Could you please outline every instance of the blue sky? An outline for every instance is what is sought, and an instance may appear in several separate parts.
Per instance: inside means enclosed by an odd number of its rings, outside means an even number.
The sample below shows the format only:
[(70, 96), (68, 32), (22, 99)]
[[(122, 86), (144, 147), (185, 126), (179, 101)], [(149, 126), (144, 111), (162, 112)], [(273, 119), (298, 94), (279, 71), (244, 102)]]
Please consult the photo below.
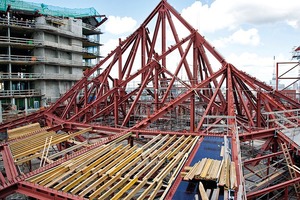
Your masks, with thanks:
[[(215, 0), (168, 0), (169, 3), (213, 45), (225, 57), (228, 62), (232, 63), (238, 68), (257, 77), (261, 80), (268, 82), (272, 78), (272, 74), (274, 70), (274, 55), (277, 62), (291, 60), (293, 47), (300, 45), (300, 1), (293, 0)], [(102, 54), (105, 55), (115, 47), (119, 38), (123, 38), (131, 34), (143, 21), (161, 0), (148, 0), (144, 1), (138, 0), (110, 0), (112, 1), (99, 0), (28, 0), (32, 2), (38, 2), (56, 6), (72, 8), (83, 8), (94, 7), (100, 14), (104, 14), (110, 19), (103, 25), (102, 29), (105, 33), (102, 37), (102, 42), (104, 45)]]

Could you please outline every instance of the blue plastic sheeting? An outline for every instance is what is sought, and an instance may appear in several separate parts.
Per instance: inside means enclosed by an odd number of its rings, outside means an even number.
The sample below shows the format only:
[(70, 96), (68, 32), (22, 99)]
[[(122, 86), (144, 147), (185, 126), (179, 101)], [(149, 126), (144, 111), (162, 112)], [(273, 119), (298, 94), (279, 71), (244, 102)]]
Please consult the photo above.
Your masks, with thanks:
[[(217, 160), (222, 160), (222, 157), (220, 156), (221, 148), (224, 144), (224, 137), (212, 137), (208, 136), (206, 137), (205, 137), (197, 151), (190, 165), (192, 166), (204, 158), (209, 158)], [(181, 182), (174, 195), (172, 199), (177, 200), (191, 200), (195, 199), (195, 194), (199, 194), (198, 185), (199, 181), (181, 181)], [(229, 143), (228, 144), (229, 147), (231, 147), (231, 140), (232, 139), (228, 138)], [(224, 198), (222, 194), (220, 194), (219, 199), (224, 199)], [(201, 199), (201, 197), (198, 198)]]

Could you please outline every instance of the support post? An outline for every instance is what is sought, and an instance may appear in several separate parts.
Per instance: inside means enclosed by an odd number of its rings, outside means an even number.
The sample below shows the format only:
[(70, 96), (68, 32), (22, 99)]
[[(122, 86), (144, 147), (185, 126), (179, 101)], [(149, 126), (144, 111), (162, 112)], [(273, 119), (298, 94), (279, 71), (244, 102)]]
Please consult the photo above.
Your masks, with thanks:
[(26, 97), (24, 100), (25, 105), (24, 103), (25, 107), (25, 113), (27, 116), (28, 112), (28, 102)]
[(2, 114), (2, 103), (0, 99), (0, 123), (4, 122), (3, 121)]

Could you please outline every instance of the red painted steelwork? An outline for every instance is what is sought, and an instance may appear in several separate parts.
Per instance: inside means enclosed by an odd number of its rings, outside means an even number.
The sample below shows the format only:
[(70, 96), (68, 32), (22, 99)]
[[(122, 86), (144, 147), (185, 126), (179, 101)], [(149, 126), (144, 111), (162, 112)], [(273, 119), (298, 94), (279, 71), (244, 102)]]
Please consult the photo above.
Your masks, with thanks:
[(172, 198), (176, 191), (182, 179), (182, 178), (180, 174), (182, 172), (183, 172), (185, 166), (189, 166), (191, 163), (200, 146), (202, 141), (203, 141), (203, 137), (201, 137), (196, 144), (190, 155), (188, 159), (184, 165), (184, 166), (180, 171), (179, 175), (176, 178), (165, 198), (166, 199), (172, 199)]
[(75, 195), (70, 194), (65, 192), (59, 191), (45, 187), (28, 182), (24, 181), (18, 183), (18, 188), (16, 191), (18, 192), (37, 199), (47, 199), (64, 200), (68, 199), (70, 200), (72, 199), (82, 200), (86, 199)]
[[(136, 31), (124, 40), (119, 40), (119, 45), (97, 64), (84, 72), (84, 77), (79, 81), (53, 105), (47, 109), (20, 119), (5, 123), (0, 126), (1, 131), (34, 122), (39, 122), (44, 126), (49, 126), (51, 130), (73, 131), (89, 127), (93, 128), (92, 134), (94, 139), (99, 138), (104, 139), (88, 147), (20, 177), (18, 190), (26, 194), (32, 192), (35, 198), (53, 195), (59, 199), (68, 199), (68, 196), (60, 195), (55, 191), (25, 182), (20, 181), (58, 165), (70, 159), (131, 132), (137, 135), (156, 135), (161, 134), (203, 136), (222, 136), (226, 135), (232, 139), (231, 151), (237, 174), (238, 191), (243, 191), (242, 173), (239, 169), (239, 141), (266, 140), (263, 150), (271, 149), (269, 142), (276, 141), (276, 137), (283, 142), (290, 143), (289, 139), (279, 130), (283, 128), (274, 122), (278, 117), (271, 112), (300, 109), (299, 103), (246, 73), (239, 70), (234, 66), (226, 61), (207, 40), (188, 23), (166, 0), (162, 0)], [(10, 142), (1, 146), (6, 170), (13, 170), (7, 174), (8, 178), (12, 181), (18, 175), (14, 167), (14, 162), (7, 149)], [(299, 117), (292, 112), (286, 112), (283, 116), (294, 117), (294, 123), (300, 125)], [(271, 156), (279, 155), (277, 146), (273, 143)], [(250, 162), (255, 162), (269, 157), (259, 155)], [(291, 143), (293, 150), (299, 149), (297, 144)], [(82, 142), (86, 139), (83, 135), (78, 137)], [(23, 138), (17, 138), (13, 142), (21, 142)], [(268, 116), (272, 123), (266, 117), (265, 112), (270, 112)], [(273, 191), (274, 187), (263, 191)], [(209, 60), (213, 59), (214, 66)]]
[(256, 197), (261, 196), (261, 195), (269, 193), (276, 190), (284, 188), (300, 181), (300, 177), (297, 178), (283, 182), (279, 184), (274, 185), (267, 188), (262, 189), (258, 191), (248, 193), (247, 195), (247, 199), (252, 199)]

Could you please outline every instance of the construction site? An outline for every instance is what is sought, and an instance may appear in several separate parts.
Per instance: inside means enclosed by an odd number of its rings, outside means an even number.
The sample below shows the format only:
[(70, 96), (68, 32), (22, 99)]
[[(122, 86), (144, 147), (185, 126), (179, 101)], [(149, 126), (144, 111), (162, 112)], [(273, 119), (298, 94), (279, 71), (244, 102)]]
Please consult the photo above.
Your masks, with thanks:
[[(161, 0), (139, 27), (124, 40), (119, 40), (118, 46), (105, 56), (99, 54), (100, 43), (91, 40), (100, 36), (99, 28), (107, 18), (97, 13), (65, 14), (63, 19), (60, 14), (50, 13), (45, 9), (28, 9), (13, 6), (16, 0), (0, 6), (4, 14), (0, 19), (0, 33), (5, 33), (0, 38), (0, 59), (1, 75), (0, 86), (7, 92), (0, 98), (8, 104), (22, 104), (26, 113), (3, 120), (0, 126), (0, 199), (54, 199), (58, 200), (85, 199), (197, 199), (207, 200), (284, 199), (300, 199), (300, 110), (299, 91), (278, 87), (279, 82), (289, 71), (299, 68), (299, 62), (277, 62), (276, 68), (275, 88), (241, 70), (227, 60), (165, 0)], [(45, 90), (37, 95), (14, 93), (14, 87), (24, 87), (24, 90)], [(17, 34), (13, 29), (27, 31), (26, 38)], [(82, 64), (82, 59), (91, 64), (91, 59), (97, 63), (92, 67)], [(293, 84), (299, 82), (299, 75), (291, 78)], [(14, 18), (17, 14), (23, 18), (21, 24)], [(50, 102), (47, 106), (40, 106), (44, 99)], [(29, 106), (39, 104), (31, 113)], [(52, 86), (50, 82), (59, 82), (58, 86)]]

